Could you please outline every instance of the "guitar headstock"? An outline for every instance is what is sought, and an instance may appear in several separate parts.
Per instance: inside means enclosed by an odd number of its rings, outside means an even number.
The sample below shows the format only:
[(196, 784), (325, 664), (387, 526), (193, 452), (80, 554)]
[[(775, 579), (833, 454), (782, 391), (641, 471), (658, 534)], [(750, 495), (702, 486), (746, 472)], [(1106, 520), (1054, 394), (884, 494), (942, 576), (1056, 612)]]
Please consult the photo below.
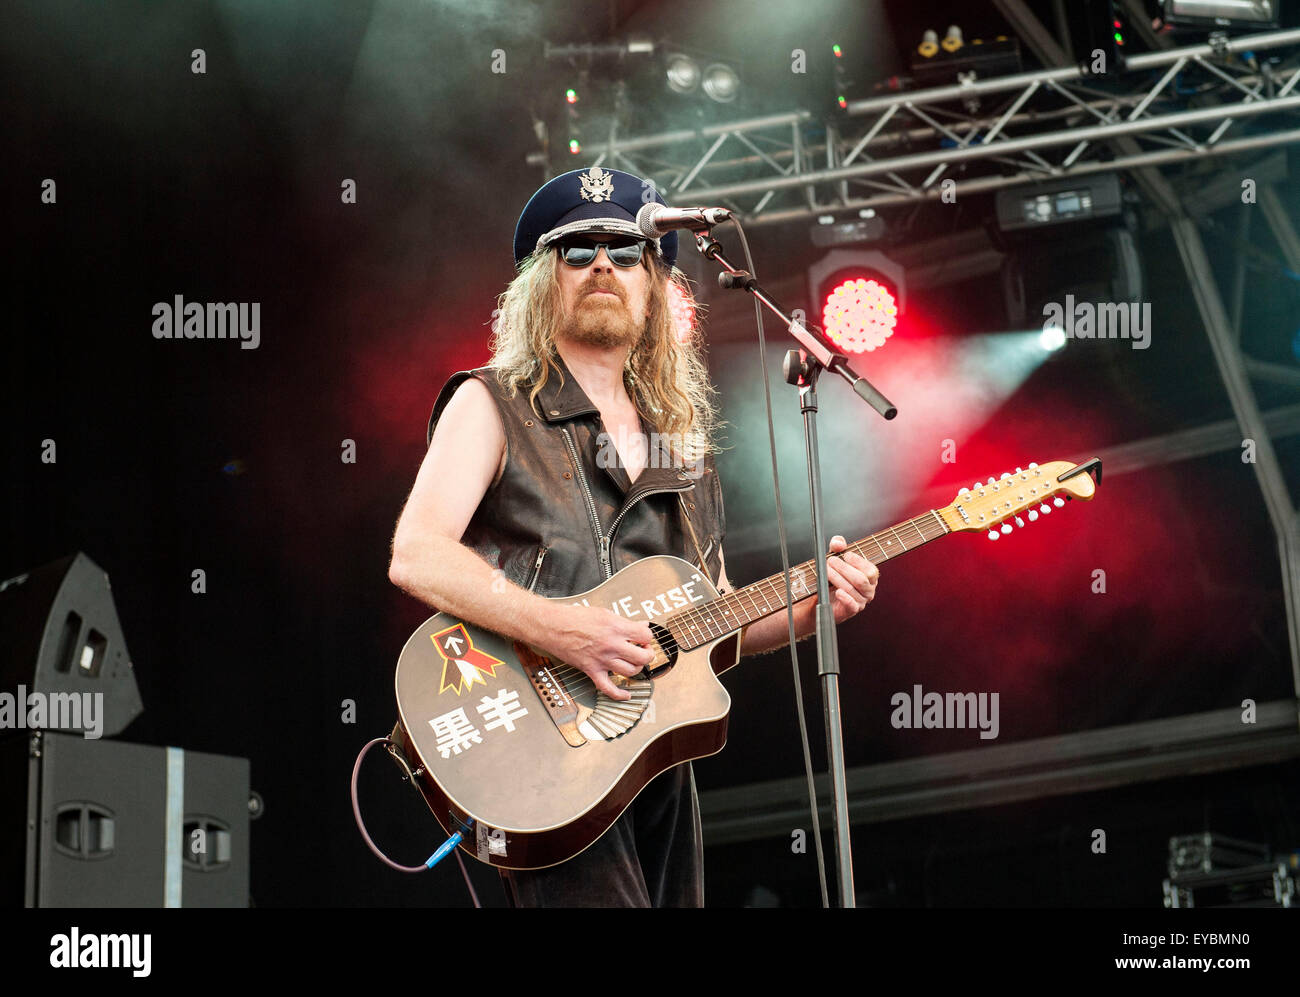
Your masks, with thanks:
[[(1079, 466), (1066, 461), (1055, 461), (1042, 465), (1032, 463), (1025, 469), (1018, 468), (1001, 476), (961, 489), (950, 505), (937, 511), (952, 531), (986, 531), (992, 540), (1012, 531), (1012, 525), (1023, 526), (1064, 505), (1068, 498), (1091, 500), (1101, 479), (1101, 461), (1093, 457)], [(1096, 481), (1090, 475), (1095, 469)]]

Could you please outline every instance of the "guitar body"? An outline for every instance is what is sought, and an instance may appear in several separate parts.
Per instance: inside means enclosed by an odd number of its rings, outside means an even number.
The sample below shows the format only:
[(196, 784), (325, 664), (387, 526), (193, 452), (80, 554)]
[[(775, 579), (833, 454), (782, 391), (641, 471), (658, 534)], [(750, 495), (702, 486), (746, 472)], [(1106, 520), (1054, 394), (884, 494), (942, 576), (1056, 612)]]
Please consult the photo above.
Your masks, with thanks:
[[(627, 680), (636, 699), (626, 706), (596, 693), (587, 677), (534, 649), (440, 613), (426, 621), (408, 640), (399, 657), (395, 679), (399, 721), (393, 737), (416, 773), (414, 780), (443, 830), (466, 834), (459, 847), (485, 863), (508, 869), (539, 869), (571, 859), (601, 837), (651, 779), (676, 764), (717, 753), (725, 744), (730, 697), (715, 675), (738, 660), (739, 633), (729, 634), (692, 650), (678, 650), (665, 629), (651, 679)], [(590, 591), (553, 601), (605, 607), (634, 620), (650, 622), (719, 597), (706, 575), (683, 560), (660, 555), (636, 562)]]

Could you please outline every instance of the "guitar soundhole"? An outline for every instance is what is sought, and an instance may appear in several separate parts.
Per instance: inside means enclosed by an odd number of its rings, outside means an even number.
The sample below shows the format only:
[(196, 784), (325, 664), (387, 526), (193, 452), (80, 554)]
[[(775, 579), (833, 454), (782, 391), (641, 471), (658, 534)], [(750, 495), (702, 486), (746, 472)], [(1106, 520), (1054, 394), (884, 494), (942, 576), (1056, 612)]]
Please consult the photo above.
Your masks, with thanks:
[(668, 670), (676, 661), (679, 651), (678, 646), (672, 634), (667, 628), (655, 623), (649, 624), (658, 646), (655, 658), (642, 672), (642, 677), (651, 678), (657, 676)]

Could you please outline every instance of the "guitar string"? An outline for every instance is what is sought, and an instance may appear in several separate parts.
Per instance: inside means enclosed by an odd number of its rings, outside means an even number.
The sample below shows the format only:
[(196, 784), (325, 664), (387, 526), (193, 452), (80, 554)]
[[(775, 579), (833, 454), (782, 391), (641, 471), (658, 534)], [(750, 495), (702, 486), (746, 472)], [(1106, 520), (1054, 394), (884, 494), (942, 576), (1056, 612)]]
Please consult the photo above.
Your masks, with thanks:
[[(731, 633), (755, 619), (777, 612), (784, 607), (784, 586), (779, 573), (722, 596), (703, 607), (693, 607), (668, 615), (660, 624), (678, 631), (694, 629), (705, 631), (705, 641)], [(941, 530), (927, 535), (920, 524), (933, 531), (939, 524), (930, 513), (897, 525), (914, 527), (921, 541), (908, 546), (898, 537), (902, 551), (890, 551), (876, 538), (892, 531), (897, 538), (896, 528), (864, 538), (845, 549), (864, 554), (868, 544), (874, 544), (879, 552), (870, 556), (877, 561), (883, 561), (951, 532), (944, 523)], [(716, 619), (715, 608), (743, 610), (741, 596), (749, 598), (755, 615), (744, 612), (746, 619), (736, 627), (728, 624), (720, 626)], [(792, 587), (796, 577), (807, 585), (807, 572), (815, 565), (809, 561), (791, 569)], [(762, 595), (766, 608), (760, 610), (754, 595)], [(766, 586), (777, 600), (774, 606), (769, 599), (769, 594), (762, 592)], [(710, 633), (711, 628), (720, 632)]]
[[(734, 603), (736, 609), (742, 609), (739, 596), (747, 595), (757, 618), (775, 613), (784, 607), (784, 588), (778, 584), (780, 577), (779, 573), (721, 597), (707, 604), (709, 608), (724, 603)], [(566, 663), (558, 663), (549, 667), (550, 674), (570, 698), (599, 692), (593, 679), (584, 671)], [(667, 629), (669, 641), (681, 649), (682, 643), (673, 632), (673, 624), (693, 619), (705, 625), (705, 629), (723, 626), (716, 621), (713, 613), (700, 608), (693, 607), (667, 616), (660, 625)], [(880, 552), (876, 560), (887, 560), (900, 552), (887, 552), (872, 535), (845, 548), (860, 552), (868, 542), (875, 543)], [(928, 536), (913, 519), (906, 524), (916, 529), (921, 542), (910, 548), (898, 540), (905, 552), (949, 532), (947, 528)], [(806, 562), (791, 570), (792, 578), (796, 576), (807, 587), (807, 572), (813, 562)], [(759, 591), (765, 584), (773, 589), (771, 595), (777, 598), (779, 604), (773, 608), (765, 594)], [(938, 524), (930, 517), (916, 517), (932, 529)], [(766, 609), (759, 609), (754, 593), (762, 594)], [(576, 682), (585, 688), (577, 693), (569, 682)], [(729, 628), (716, 636), (733, 633), (741, 627)], [(702, 645), (685, 646), (688, 651)], [(671, 649), (663, 648), (671, 656)], [(890, 529), (897, 538), (896, 529)]]
[[(755, 612), (739, 625), (743, 626), (755, 619), (777, 612), (785, 606), (784, 599), (781, 595), (776, 606), (771, 605), (762, 590), (763, 585), (772, 586), (775, 595), (784, 591), (780, 573), (713, 600), (701, 608), (691, 607), (665, 617), (662, 624), (670, 626), (679, 621), (689, 629), (704, 630), (706, 641), (735, 632), (735, 627), (718, 627), (711, 607), (722, 607), (726, 610), (743, 608), (738, 597), (747, 595)], [(875, 561), (885, 560), (946, 534), (951, 531), (938, 515), (938, 510), (931, 511), (895, 525), (852, 544), (847, 549), (862, 554), (868, 544), (874, 544), (878, 553), (871, 555)], [(907, 545), (898, 534), (898, 529), (911, 526), (921, 538), (921, 544)], [(878, 539), (890, 533), (904, 551), (891, 551)], [(792, 578), (798, 571), (802, 579), (804, 572), (814, 563), (809, 561), (791, 570)], [(1044, 501), (1055, 496), (1056, 491), (1045, 490), (1043, 495), (1035, 497), (1035, 501)], [(767, 605), (766, 610), (760, 610), (754, 598), (755, 593), (761, 595)], [(926, 530), (931, 530), (939, 525), (939, 532), (927, 535)], [(1008, 511), (1003, 518), (1025, 511), (1023, 508), (1014, 513)], [(718, 629), (719, 633), (710, 633), (710, 628)], [(1008, 485), (1017, 479), (1007, 479)]]
[[(670, 641), (677, 645), (677, 650), (693, 650), (709, 640), (733, 634), (752, 621), (778, 612), (786, 606), (781, 572), (720, 596), (701, 607), (689, 607), (663, 617), (659, 625), (668, 631)], [(865, 555), (867, 545), (874, 545), (878, 551), (869, 558), (874, 562), (885, 561), (952, 532), (935, 509), (927, 513), (899, 523), (847, 546), (845, 550)], [(550, 674), (570, 698), (599, 692), (594, 681), (585, 671), (564, 663), (558, 663), (549, 667)], [(811, 567), (815, 573), (815, 562), (807, 561), (790, 570), (792, 595), (797, 582), (808, 588), (807, 572)], [(685, 644), (678, 634), (689, 630), (705, 630), (704, 640), (698, 644)], [(746, 619), (737, 626), (735, 619), (718, 621), (717, 610), (724, 607), (727, 616), (732, 609), (741, 610)], [(898, 528), (913, 527), (921, 542), (908, 546), (898, 534)], [(888, 532), (902, 550), (888, 550), (879, 540)], [(741, 597), (748, 597), (755, 615), (751, 616), (743, 607)], [(769, 586), (778, 603), (773, 606), (762, 589)], [(575, 693), (569, 682), (575, 682), (587, 688)], [(755, 595), (762, 595), (766, 609), (759, 609)], [(1046, 493), (1039, 498), (1043, 501), (1055, 495)], [(720, 631), (716, 634), (707, 633), (711, 628)], [(795, 601), (811, 597), (808, 593)]]
[[(671, 614), (659, 621), (661, 625), (676, 633), (689, 649), (708, 641), (733, 633), (757, 619), (779, 612), (785, 605), (785, 593), (780, 574), (722, 596), (700, 607), (694, 607)], [(797, 593), (796, 602), (811, 597), (815, 572), (814, 566), (809, 562), (791, 570), (791, 588)], [(882, 548), (871, 556), (877, 562), (888, 560), (902, 551), (891, 552)], [(862, 542), (846, 548), (860, 554), (869, 553)], [(921, 541), (906, 549), (912, 549), (941, 535), (927, 537), (921, 534)]]
[[(691, 620), (704, 624), (704, 629), (726, 627), (720, 634), (707, 636), (706, 640), (732, 633), (744, 626), (733, 627), (726, 622), (719, 624), (710, 608), (727, 604), (743, 610), (739, 597), (748, 596), (757, 618), (775, 613), (784, 607), (784, 590), (779, 573), (711, 601), (704, 607), (692, 607), (664, 617), (660, 625), (668, 631), (670, 642), (682, 647), (674, 632), (674, 625)], [(863, 553), (867, 544), (874, 544), (880, 552), (872, 556), (878, 561), (890, 559), (950, 532), (946, 525), (926, 514), (850, 545), (845, 549)], [(571, 698), (599, 692), (593, 679), (584, 671), (566, 663), (557, 663), (549, 668), (551, 676)], [(897, 534), (898, 527), (911, 525), (921, 541), (908, 547)], [(791, 569), (792, 580), (797, 577), (806, 587), (808, 570), (815, 567), (811, 561)], [(888, 551), (877, 539), (884, 532), (892, 533), (902, 551)], [(774, 607), (768, 602), (768, 596), (760, 591), (764, 585), (771, 587), (779, 603)], [(762, 595), (766, 609), (759, 609), (754, 593)], [(584, 687), (576, 693), (570, 682), (575, 682)], [(688, 651), (702, 644), (684, 647)], [(921, 525), (934, 532), (928, 535)], [(940, 525), (941, 531), (933, 530)]]
[[(860, 554), (867, 553), (867, 545), (874, 545), (877, 551), (870, 554), (874, 561), (888, 560), (898, 555), (951, 532), (945, 523), (935, 518), (935, 511), (901, 523), (850, 545), (846, 549)], [(751, 602), (760, 617), (784, 608), (784, 587), (781, 583), (781, 573), (777, 573), (709, 603), (704, 607), (694, 607), (666, 617), (662, 623), (691, 622), (710, 624), (716, 615), (712, 608), (726, 604), (740, 609), (737, 596), (754, 592), (768, 602), (768, 595), (761, 590), (769, 586), (780, 601), (774, 606), (769, 603), (764, 609), (759, 609), (751, 594)], [(806, 581), (809, 571), (814, 568), (813, 562), (809, 561), (791, 569), (791, 577)], [(909, 526), (915, 530), (921, 541), (908, 545), (897, 532)], [(901, 550), (893, 549), (891, 540), (884, 543), (877, 539), (891, 533)], [(722, 633), (735, 632), (731, 627)]]

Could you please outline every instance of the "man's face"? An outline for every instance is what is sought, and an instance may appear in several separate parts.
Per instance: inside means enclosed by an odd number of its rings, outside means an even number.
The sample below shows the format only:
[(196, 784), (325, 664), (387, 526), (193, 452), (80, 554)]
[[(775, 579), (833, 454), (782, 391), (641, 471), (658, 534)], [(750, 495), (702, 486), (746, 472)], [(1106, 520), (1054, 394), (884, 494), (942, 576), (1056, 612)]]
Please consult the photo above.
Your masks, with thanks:
[[(601, 249), (587, 266), (573, 267), (560, 259), (556, 262), (564, 318), (558, 333), (576, 342), (604, 348), (633, 347), (643, 335), (648, 317), (651, 273), (648, 268), (652, 248), (647, 245), (639, 265), (628, 268), (617, 266), (610, 261), (606, 250)], [(592, 242), (603, 243), (626, 238), (622, 236), (592, 233), (581, 237)]]

